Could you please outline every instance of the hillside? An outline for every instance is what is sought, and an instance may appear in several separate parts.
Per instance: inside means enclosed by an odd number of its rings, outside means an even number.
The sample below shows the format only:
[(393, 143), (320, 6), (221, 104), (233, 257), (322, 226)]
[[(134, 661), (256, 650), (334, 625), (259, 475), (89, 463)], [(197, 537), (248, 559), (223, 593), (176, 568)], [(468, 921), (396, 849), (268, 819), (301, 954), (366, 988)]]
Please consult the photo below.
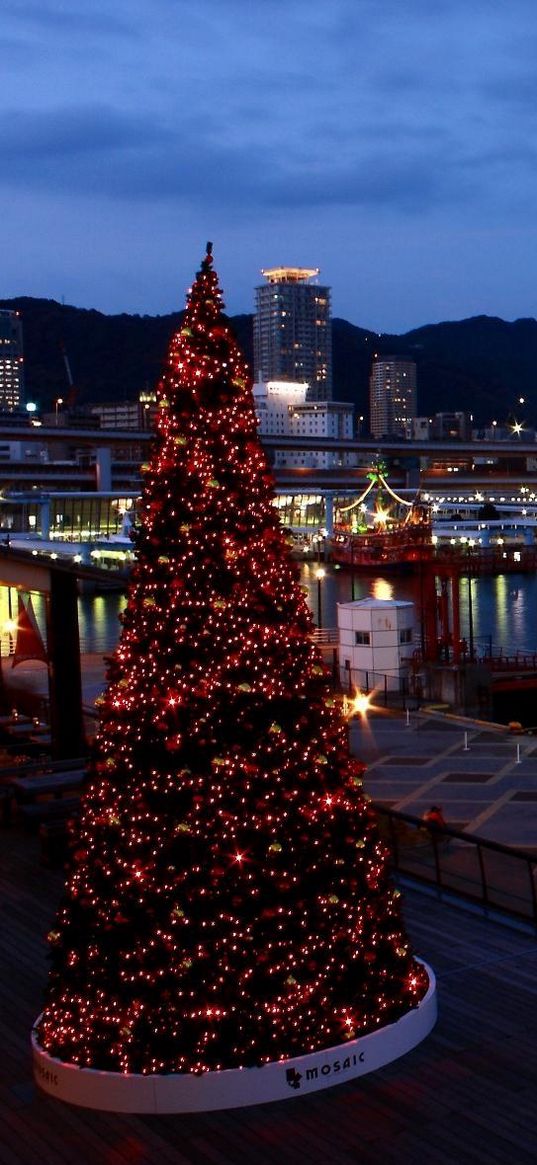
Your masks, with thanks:
[[(378, 335), (340, 319), (333, 320), (334, 380), (336, 398), (351, 401), (366, 418), (368, 413), (368, 377), (373, 352), (408, 355), (418, 364), (418, 410), (422, 415), (444, 410), (471, 410), (478, 425), (496, 419), (501, 423), (513, 410), (520, 394), (526, 397), (525, 418), (531, 424), (537, 423), (537, 408), (531, 393), (537, 362), (537, 320), (525, 319), (510, 322), (482, 316), (465, 320), (425, 326), (402, 335)], [(27, 394), (45, 410), (57, 396), (67, 396), (68, 387), (63, 348), (67, 353), (77, 391), (77, 404), (135, 397), (142, 388), (156, 384), (171, 335), (181, 322), (181, 313), (153, 317), (123, 314), (114, 316), (60, 304), (55, 301), (25, 297), (0, 301), (0, 306), (20, 310), (23, 317)], [(230, 319), (250, 366), (252, 362), (252, 315), (239, 315)]]

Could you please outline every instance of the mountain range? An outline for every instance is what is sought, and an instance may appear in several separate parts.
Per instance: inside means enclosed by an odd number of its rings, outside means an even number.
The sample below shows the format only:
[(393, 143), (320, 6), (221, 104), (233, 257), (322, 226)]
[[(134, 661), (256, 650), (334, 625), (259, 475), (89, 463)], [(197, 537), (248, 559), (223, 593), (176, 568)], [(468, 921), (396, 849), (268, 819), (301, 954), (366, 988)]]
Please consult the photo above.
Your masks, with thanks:
[[(337, 318), (333, 320), (334, 399), (352, 402), (364, 417), (367, 430), (369, 373), (373, 354), (403, 355), (417, 361), (418, 413), (425, 416), (441, 411), (470, 410), (478, 427), (497, 419), (499, 424), (515, 415), (529, 425), (537, 425), (537, 403), (533, 390), (537, 367), (537, 320), (530, 318), (507, 322), (496, 317), (478, 316), (463, 320), (426, 325), (401, 335), (379, 334)], [(114, 316), (62, 304), (53, 300), (21, 297), (0, 301), (0, 307), (20, 311), (23, 319), (26, 393), (43, 411), (50, 409), (55, 398), (68, 396), (70, 372), (76, 389), (71, 397), (77, 405), (136, 398), (141, 389), (154, 386), (159, 378), (171, 335), (181, 324), (182, 312), (159, 316), (119, 314)], [(251, 368), (253, 359), (253, 315), (231, 316), (229, 320)], [(518, 403), (520, 395), (526, 399), (523, 408)]]

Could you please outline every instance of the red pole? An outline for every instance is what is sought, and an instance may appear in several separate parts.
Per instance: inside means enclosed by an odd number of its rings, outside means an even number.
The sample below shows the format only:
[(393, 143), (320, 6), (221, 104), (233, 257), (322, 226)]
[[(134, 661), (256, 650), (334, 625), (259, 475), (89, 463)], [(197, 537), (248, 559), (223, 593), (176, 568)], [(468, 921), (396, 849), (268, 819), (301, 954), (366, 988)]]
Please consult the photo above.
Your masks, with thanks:
[(424, 566), (423, 616), (425, 631), (425, 659), (436, 661), (437, 653), (437, 641), (438, 637), (437, 626), (437, 604), (435, 580), (435, 568), (433, 563)]
[(453, 626), (453, 657), (454, 663), (460, 663), (461, 657), (460, 609), (460, 577), (459, 573), (454, 571), (451, 576), (452, 602)]

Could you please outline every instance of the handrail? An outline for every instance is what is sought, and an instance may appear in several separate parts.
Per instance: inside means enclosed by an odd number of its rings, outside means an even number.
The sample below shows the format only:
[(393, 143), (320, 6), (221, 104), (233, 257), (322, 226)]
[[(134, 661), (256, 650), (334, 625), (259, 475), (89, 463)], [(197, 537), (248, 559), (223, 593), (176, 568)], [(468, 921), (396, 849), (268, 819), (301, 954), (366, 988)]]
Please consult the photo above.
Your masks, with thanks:
[(374, 807), (380, 821), (381, 831), (391, 849), (394, 868), (401, 874), (421, 883), (436, 886), (440, 895), (445, 892), (481, 906), (486, 913), (493, 911), (530, 924), (537, 930), (537, 852), (517, 849), (449, 826), (429, 825), (422, 819), (376, 802)]
[(322, 628), (314, 627), (312, 634), (313, 641), (318, 644), (338, 644), (338, 628)]

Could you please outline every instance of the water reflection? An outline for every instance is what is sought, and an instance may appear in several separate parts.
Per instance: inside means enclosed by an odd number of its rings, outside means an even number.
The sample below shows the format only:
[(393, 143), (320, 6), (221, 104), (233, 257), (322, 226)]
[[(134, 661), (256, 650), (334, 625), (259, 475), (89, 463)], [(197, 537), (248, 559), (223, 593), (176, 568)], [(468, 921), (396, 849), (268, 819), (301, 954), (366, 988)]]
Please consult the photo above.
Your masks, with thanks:
[[(472, 615), (474, 643), (478, 652), (491, 646), (508, 654), (517, 651), (537, 652), (537, 627), (535, 617), (537, 606), (537, 575), (524, 574), (512, 575), (472, 579)], [(359, 599), (367, 597), (400, 599), (414, 602), (418, 622), (421, 594), (419, 575), (386, 576), (360, 575), (356, 572), (354, 582), (354, 598)], [(352, 601), (352, 584), (350, 571), (338, 570), (327, 564), (322, 596), (323, 622), (325, 627), (337, 627), (337, 603)], [(302, 579), (315, 620), (317, 616), (316, 582), (311, 564), (303, 564)], [(469, 597), (467, 580), (462, 579), (460, 589), (461, 635), (469, 641)]]
[[(472, 579), (472, 611), (474, 642), (478, 651), (491, 645), (507, 654), (517, 651), (537, 652), (537, 628), (535, 620), (537, 605), (537, 575), (524, 574)], [(99, 595), (83, 594), (78, 604), (81, 652), (86, 653), (110, 653), (116, 645), (120, 630), (119, 616), (125, 605), (125, 597), (116, 592)], [(354, 598), (400, 599), (415, 602), (417, 622), (420, 609), (420, 580), (418, 575), (390, 576), (354, 573)], [(337, 627), (337, 604), (351, 601), (353, 585), (351, 572), (324, 563), (326, 572), (320, 583), (323, 626), (329, 628)], [(15, 620), (17, 612), (16, 590), (0, 586), (0, 642), (3, 656), (9, 653), (9, 633), (6, 627), (11, 609)], [(318, 563), (308, 562), (301, 565), (301, 579), (316, 622), (318, 618), (319, 583), (316, 574)], [(469, 612), (467, 580), (462, 580), (460, 592), (461, 635), (469, 640)], [(32, 592), (32, 601), (39, 628), (46, 642), (45, 596)]]
[(394, 590), (393, 583), (383, 578), (375, 578), (373, 581), (371, 596), (378, 600), (390, 600), (394, 598)]

